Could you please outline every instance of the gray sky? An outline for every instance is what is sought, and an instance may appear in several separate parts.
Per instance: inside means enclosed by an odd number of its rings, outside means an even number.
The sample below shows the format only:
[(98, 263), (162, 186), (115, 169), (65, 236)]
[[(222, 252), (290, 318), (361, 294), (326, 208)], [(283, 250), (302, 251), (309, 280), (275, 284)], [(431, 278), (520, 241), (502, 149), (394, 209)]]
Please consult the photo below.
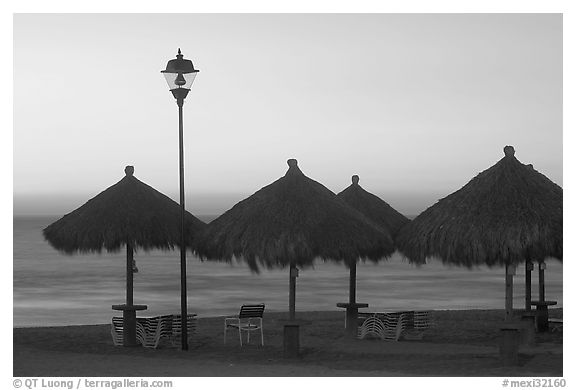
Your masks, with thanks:
[(303, 172), (337, 193), (349, 185), (351, 174), (360, 175), (360, 184), (406, 214), (413, 216), (467, 183), (470, 179), (502, 158), (504, 145), (514, 145), (517, 157), (562, 186), (562, 16), (558, 14), (211, 14), (203, 15), (131, 14), (17, 14), (14, 19), (14, 213), (65, 214), (122, 178), (125, 165), (135, 165), (135, 177), (178, 200), (178, 129), (176, 105), (160, 72), (179, 47), (200, 71), (184, 106), (187, 209), (196, 214), (219, 213), (285, 174), (287, 158), (296, 158)]

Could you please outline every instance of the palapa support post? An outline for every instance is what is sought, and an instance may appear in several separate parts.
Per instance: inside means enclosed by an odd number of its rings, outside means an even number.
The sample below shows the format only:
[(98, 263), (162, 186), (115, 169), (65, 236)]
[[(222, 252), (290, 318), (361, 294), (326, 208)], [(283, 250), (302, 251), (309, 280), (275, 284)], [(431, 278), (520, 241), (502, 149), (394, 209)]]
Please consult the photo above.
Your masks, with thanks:
[(544, 303), (545, 299), (545, 275), (544, 273), (546, 268), (546, 264), (543, 262), (539, 262), (539, 268), (538, 266), (539, 274), (539, 301)]
[(368, 304), (364, 303), (356, 303), (356, 291), (357, 269), (357, 262), (354, 261), (349, 264), (349, 302), (345, 303), (337, 303), (337, 307), (344, 308), (346, 309), (345, 318), (345, 328), (348, 335), (356, 338), (358, 326), (358, 309), (368, 307)]
[(515, 266), (514, 266), (506, 262), (505, 271), (506, 287), (505, 310), (505, 323), (500, 329), (501, 336), (500, 339), (499, 349), (501, 360), (504, 365), (518, 365), (518, 355), (520, 336), (520, 330), (518, 324), (513, 323), (513, 277), (515, 274)]
[(133, 248), (131, 243), (127, 243), (126, 246), (127, 253), (126, 270), (126, 304), (127, 308), (123, 311), (123, 330), (124, 334), (123, 340), (124, 346), (133, 346), (137, 345), (136, 338), (136, 314), (135, 310), (130, 310), (130, 307), (133, 307)]
[(290, 265), (289, 278), (289, 319), (294, 322), (295, 318), (295, 308), (296, 286), (296, 278), (298, 275), (298, 270), (292, 262)]
[(525, 310), (530, 312), (531, 308), (531, 275), (533, 268), (533, 264), (530, 260), (526, 260), (525, 265)]
[(292, 261), (290, 264), (289, 281), (289, 321), (284, 326), (284, 336), (283, 340), (284, 358), (295, 358), (299, 356), (299, 324), (296, 322), (295, 311), (296, 283), (296, 278), (298, 275), (298, 270)]
[(112, 310), (118, 310), (123, 311), (123, 346), (130, 347), (137, 346), (138, 344), (136, 338), (136, 311), (141, 310), (147, 310), (147, 305), (134, 305), (133, 300), (133, 247), (131, 243), (127, 241), (126, 246), (126, 303), (112, 306)]
[(126, 258), (126, 306), (133, 306), (133, 263), (134, 259), (133, 254), (133, 247), (131, 243), (127, 243), (126, 246), (127, 255)]
[(506, 297), (505, 298), (505, 320), (510, 323), (513, 319), (513, 277), (515, 273), (515, 268), (513, 265), (506, 263), (505, 270)]
[(349, 307), (346, 308), (346, 329), (350, 334), (355, 335), (357, 330), (358, 308), (356, 305), (356, 285), (357, 265), (355, 260), (350, 266), (349, 289)]
[(544, 332), (548, 331), (549, 327), (548, 320), (548, 305), (557, 303), (555, 302), (547, 302), (545, 298), (545, 275), (546, 263), (542, 261), (543, 262), (539, 262), (538, 268), (539, 274), (539, 299), (536, 303), (536, 312), (537, 316), (536, 320), (537, 328), (538, 332)]
[(523, 326), (521, 340), (523, 345), (531, 347), (535, 346), (535, 329), (537, 312), (531, 310), (532, 302), (532, 280), (531, 275), (534, 268), (534, 263), (530, 260), (525, 260), (525, 311), (521, 317), (521, 322)]

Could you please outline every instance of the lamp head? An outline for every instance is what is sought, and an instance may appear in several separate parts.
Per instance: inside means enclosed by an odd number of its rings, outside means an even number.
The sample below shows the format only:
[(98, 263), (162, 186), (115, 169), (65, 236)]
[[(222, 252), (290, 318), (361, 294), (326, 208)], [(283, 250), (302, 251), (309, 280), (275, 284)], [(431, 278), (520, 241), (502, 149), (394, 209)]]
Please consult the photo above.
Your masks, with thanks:
[(185, 89), (190, 90), (193, 82), (199, 70), (195, 69), (191, 60), (184, 59), (180, 49), (178, 49), (178, 53), (175, 59), (169, 60), (166, 66), (166, 69), (160, 72), (164, 74), (170, 90), (172, 91), (176, 89)]

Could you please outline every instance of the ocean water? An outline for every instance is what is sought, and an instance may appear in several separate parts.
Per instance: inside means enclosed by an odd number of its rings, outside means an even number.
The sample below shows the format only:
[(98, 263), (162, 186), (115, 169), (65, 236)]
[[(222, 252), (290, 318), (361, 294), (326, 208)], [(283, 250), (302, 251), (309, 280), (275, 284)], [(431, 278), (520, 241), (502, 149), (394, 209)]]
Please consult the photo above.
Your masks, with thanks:
[[(42, 237), (42, 229), (60, 217), (15, 217), (13, 221), (13, 322), (15, 327), (109, 323), (112, 315), (120, 315), (110, 307), (125, 302), (125, 252), (115, 253), (64, 255), (53, 249)], [(377, 264), (369, 262), (359, 264), (357, 271), (357, 301), (369, 303), (371, 311), (410, 309), (488, 309), (504, 307), (504, 269), (481, 267), (471, 270), (434, 262), (418, 267), (403, 261), (400, 255), (396, 254), (388, 260)], [(267, 311), (286, 311), (288, 307), (288, 270), (262, 270), (260, 274), (254, 274), (242, 263), (202, 262), (188, 253), (188, 298), (189, 312), (196, 312), (200, 317), (236, 314), (241, 304), (265, 302)], [(134, 279), (134, 303), (148, 305), (148, 310), (139, 314), (146, 315), (178, 313), (180, 309), (180, 297), (179, 252), (159, 251), (144, 252), (139, 250), (135, 256), (139, 270)], [(338, 310), (335, 303), (348, 301), (348, 271), (344, 266), (319, 260), (314, 267), (301, 270), (297, 283), (296, 311), (323, 310)], [(562, 306), (562, 263), (551, 259), (547, 261), (546, 280), (546, 298), (558, 301), (558, 307)], [(519, 266), (514, 281), (514, 306), (521, 309), (524, 304), (524, 266)], [(538, 296), (537, 272), (533, 272), (533, 298)]]

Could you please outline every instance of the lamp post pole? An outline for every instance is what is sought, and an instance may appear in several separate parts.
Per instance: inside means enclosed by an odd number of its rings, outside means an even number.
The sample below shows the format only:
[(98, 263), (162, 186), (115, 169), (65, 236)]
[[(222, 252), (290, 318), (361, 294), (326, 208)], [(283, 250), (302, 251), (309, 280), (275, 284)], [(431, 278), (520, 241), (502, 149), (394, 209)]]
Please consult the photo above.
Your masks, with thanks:
[(181, 233), (180, 251), (181, 293), (181, 325), (182, 323), (181, 336), (182, 350), (188, 350), (187, 313), (187, 272), (186, 261), (185, 230), (185, 225), (184, 221), (185, 215), (184, 175), (184, 161), (183, 138), (183, 108), (184, 98), (178, 98), (177, 101), (179, 113), (179, 165), (180, 199), (181, 217), (180, 221)]
[(181, 301), (181, 344), (182, 350), (188, 350), (188, 324), (187, 301), (187, 280), (186, 257), (185, 210), (184, 181), (184, 158), (183, 135), (183, 104), (198, 71), (193, 66), (192, 61), (184, 59), (179, 48), (178, 53), (175, 59), (170, 60), (165, 68), (162, 72), (177, 103), (179, 114), (179, 179), (180, 201), (181, 214), (180, 221), (180, 229), (181, 233), (180, 242)]

